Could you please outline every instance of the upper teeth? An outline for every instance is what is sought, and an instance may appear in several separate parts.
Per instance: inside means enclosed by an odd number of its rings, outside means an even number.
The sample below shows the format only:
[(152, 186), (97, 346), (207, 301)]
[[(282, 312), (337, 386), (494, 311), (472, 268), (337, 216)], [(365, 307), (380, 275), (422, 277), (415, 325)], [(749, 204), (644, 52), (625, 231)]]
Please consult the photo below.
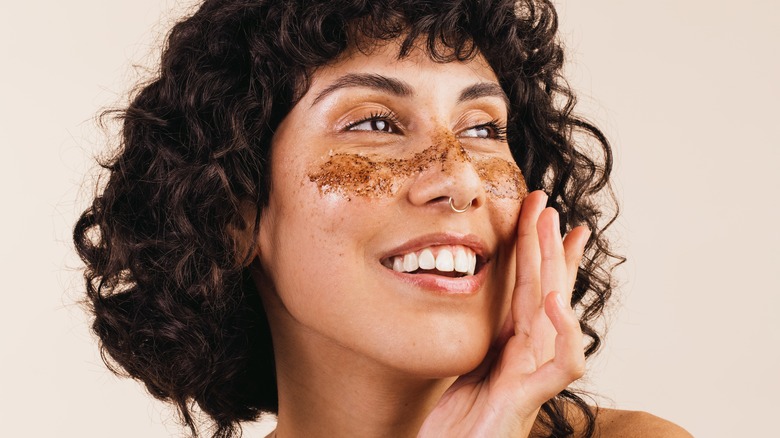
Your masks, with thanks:
[(462, 246), (440, 246), (426, 248), (418, 251), (392, 257), (382, 262), (385, 266), (399, 272), (412, 272), (419, 269), (426, 270), (431, 270), (436, 269), (442, 272), (448, 272), (457, 271), (472, 276), (475, 272), (477, 258), (475, 253), (469, 248)]

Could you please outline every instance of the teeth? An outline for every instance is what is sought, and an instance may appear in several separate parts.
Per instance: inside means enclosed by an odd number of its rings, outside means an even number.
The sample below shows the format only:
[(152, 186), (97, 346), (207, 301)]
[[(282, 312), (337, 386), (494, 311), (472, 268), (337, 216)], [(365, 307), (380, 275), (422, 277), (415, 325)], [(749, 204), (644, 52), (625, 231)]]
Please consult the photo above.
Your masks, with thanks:
[(393, 264), (393, 270), (397, 272), (404, 272), (404, 269), (402, 259), (399, 257), (394, 257)]
[(412, 252), (383, 260), (382, 263), (385, 267), (392, 269), (397, 272), (414, 272), (418, 270), (431, 270), (435, 269), (442, 272), (450, 272), (454, 271), (468, 275), (474, 275), (476, 269), (477, 257), (469, 248), (456, 245), (454, 246), (438, 247), (426, 248), (418, 252)]
[(407, 272), (412, 272), (418, 269), (419, 265), (418, 263), (418, 259), (416, 254), (412, 252), (407, 254), (403, 257), (403, 270)]
[(471, 263), (471, 257), (468, 256), (463, 248), (457, 248), (454, 261), (454, 267), (455, 271), (463, 273), (468, 273)]
[(444, 272), (452, 272), (454, 269), (454, 263), (453, 256), (452, 252), (447, 249), (442, 249), (437, 256), (435, 265), (437, 270)]
[(436, 262), (432, 252), (430, 249), (424, 249), (420, 254), (418, 261), (420, 269), (431, 270), (435, 268)]

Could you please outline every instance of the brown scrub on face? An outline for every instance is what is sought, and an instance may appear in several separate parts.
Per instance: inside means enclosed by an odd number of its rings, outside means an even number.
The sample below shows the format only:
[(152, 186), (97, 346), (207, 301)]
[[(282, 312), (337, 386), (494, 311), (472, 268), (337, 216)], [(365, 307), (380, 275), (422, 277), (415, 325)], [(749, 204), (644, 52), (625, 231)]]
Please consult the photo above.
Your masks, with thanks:
[(316, 172), (308, 173), (310, 181), (316, 183), (321, 193), (339, 192), (348, 195), (371, 197), (384, 197), (394, 195), (406, 179), (435, 165), (440, 166), (442, 172), (452, 173), (452, 164), (458, 162), (470, 162), (483, 182), (485, 193), (496, 198), (511, 199), (523, 199), (527, 194), (527, 188), (522, 173), (514, 162), (495, 157), (482, 158), (468, 154), (459, 141), (450, 133), (445, 133), (431, 146), (407, 159), (383, 158), (374, 158), (363, 155), (344, 153), (331, 154), (328, 160), (319, 167)]

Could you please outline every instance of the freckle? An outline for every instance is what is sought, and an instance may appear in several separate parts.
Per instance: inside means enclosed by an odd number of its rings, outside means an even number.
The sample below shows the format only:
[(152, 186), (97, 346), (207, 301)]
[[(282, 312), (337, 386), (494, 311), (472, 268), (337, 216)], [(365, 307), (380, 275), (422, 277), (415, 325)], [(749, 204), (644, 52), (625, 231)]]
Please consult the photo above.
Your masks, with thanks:
[(524, 199), (528, 192), (523, 175), (515, 163), (495, 157), (491, 158), (476, 160), (474, 164), (478, 174), (484, 183), (485, 192), (497, 198), (520, 199)]

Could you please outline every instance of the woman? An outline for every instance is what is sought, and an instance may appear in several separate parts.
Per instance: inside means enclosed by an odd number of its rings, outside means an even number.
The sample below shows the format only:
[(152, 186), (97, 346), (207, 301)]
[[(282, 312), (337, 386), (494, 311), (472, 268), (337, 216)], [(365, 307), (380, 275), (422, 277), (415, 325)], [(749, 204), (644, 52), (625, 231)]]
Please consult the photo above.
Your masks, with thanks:
[[(207, 0), (194, 15), (175, 25), (168, 39), (157, 78), (142, 87), (122, 113), (122, 149), (106, 164), (110, 179), (75, 227), (75, 242), (87, 266), (87, 292), (105, 359), (111, 368), (141, 380), (155, 397), (175, 403), (194, 435), (193, 402), (214, 421), (213, 436), (231, 436), (264, 411), (278, 414), (276, 436), (626, 436), (624, 427), (653, 436), (688, 436), (674, 426), (653, 417), (594, 409), (566, 387), (584, 373), (584, 360), (599, 348), (600, 338), (592, 327), (612, 292), (611, 261), (616, 259), (602, 233), (609, 223), (595, 199), (608, 188), (611, 150), (601, 131), (571, 114), (573, 97), (559, 75), (564, 57), (555, 37), (557, 16), (549, 2), (291, 1)], [(600, 162), (585, 148), (588, 136), (599, 148)]]

